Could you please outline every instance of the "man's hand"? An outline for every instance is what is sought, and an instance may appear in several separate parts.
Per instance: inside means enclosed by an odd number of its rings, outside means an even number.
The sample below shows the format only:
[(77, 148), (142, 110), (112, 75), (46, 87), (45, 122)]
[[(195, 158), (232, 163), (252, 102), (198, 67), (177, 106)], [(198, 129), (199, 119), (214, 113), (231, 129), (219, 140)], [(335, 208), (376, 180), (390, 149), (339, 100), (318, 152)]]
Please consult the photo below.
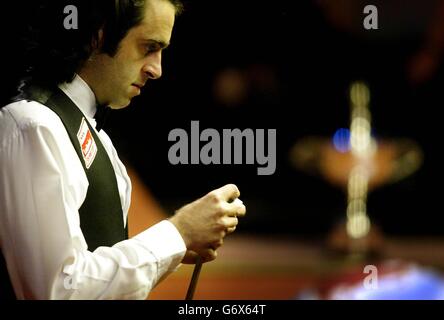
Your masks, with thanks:
[(185, 256), (182, 261), (183, 264), (196, 264), (199, 257), (202, 259), (201, 262), (204, 263), (212, 261), (216, 259), (217, 257), (217, 251), (212, 249), (206, 249), (208, 250), (203, 250), (199, 253), (189, 250), (187, 251)]
[(239, 197), (240, 193), (238, 189), (235, 185), (230, 184), (209, 193), (203, 197), (179, 209), (169, 221), (175, 225), (182, 237), (188, 250), (184, 263), (193, 263), (198, 255), (202, 257), (205, 263), (213, 260), (217, 257), (216, 249), (222, 246), (224, 237), (228, 234), (234, 232), (238, 223), (238, 217), (245, 215), (246, 209)]

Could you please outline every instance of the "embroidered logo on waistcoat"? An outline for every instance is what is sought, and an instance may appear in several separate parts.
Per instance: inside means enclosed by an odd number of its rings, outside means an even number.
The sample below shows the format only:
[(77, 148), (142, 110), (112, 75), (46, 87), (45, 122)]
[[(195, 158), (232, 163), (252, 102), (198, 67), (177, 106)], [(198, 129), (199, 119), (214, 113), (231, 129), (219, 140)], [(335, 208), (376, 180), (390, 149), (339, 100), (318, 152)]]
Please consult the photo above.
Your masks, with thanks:
[(78, 141), (79, 141), (82, 153), (83, 159), (84, 159), (86, 168), (89, 169), (93, 162), (96, 156), (97, 152), (97, 146), (95, 142), (91, 132), (85, 119), (86, 118), (82, 118), (81, 125), (77, 134)]

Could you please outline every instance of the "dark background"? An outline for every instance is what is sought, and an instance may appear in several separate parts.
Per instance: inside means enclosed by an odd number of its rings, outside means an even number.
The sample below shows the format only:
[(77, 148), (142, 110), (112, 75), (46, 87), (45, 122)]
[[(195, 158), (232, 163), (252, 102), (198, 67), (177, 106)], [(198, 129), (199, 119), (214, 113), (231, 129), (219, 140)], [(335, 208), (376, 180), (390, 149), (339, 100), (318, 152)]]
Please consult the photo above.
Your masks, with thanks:
[[(441, 235), (444, 220), (440, 193), (442, 188), (441, 121), (443, 70), (438, 58), (434, 69), (424, 81), (414, 81), (409, 64), (424, 47), (440, 1), (373, 1), (379, 10), (379, 30), (367, 31), (362, 28), (364, 1), (272, 1), (196, 0), (185, 2), (186, 10), (176, 23), (171, 45), (163, 54), (163, 79), (150, 83), (141, 97), (136, 98), (130, 108), (113, 112), (105, 129), (113, 139), (122, 159), (135, 168), (160, 202), (169, 212), (213, 189), (228, 183), (236, 183), (249, 212), (238, 232), (285, 234), (297, 237), (325, 235), (337, 221), (345, 217), (346, 198), (343, 192), (322, 179), (296, 170), (289, 161), (289, 151), (298, 140), (309, 135), (329, 137), (339, 128), (349, 126), (348, 88), (354, 80), (364, 80), (369, 84), (372, 96), (371, 106), (374, 134), (380, 138), (406, 137), (415, 140), (424, 152), (424, 163), (420, 170), (401, 182), (379, 188), (369, 195), (368, 214), (389, 235)], [(168, 161), (168, 151), (172, 144), (168, 139), (168, 133), (175, 128), (182, 128), (189, 132), (191, 120), (199, 120), (201, 129), (277, 129), (277, 170), (273, 176), (256, 176), (257, 165), (217, 166), (171, 166)], [(2, 11), (3, 84), (9, 83), (20, 57), (15, 35), (19, 27), (26, 23), (26, 2), (20, 4), (21, 11), (6, 6)], [(223, 75), (246, 86), (239, 98), (229, 103), (216, 94), (217, 85)], [(338, 19), (332, 11), (341, 13)]]

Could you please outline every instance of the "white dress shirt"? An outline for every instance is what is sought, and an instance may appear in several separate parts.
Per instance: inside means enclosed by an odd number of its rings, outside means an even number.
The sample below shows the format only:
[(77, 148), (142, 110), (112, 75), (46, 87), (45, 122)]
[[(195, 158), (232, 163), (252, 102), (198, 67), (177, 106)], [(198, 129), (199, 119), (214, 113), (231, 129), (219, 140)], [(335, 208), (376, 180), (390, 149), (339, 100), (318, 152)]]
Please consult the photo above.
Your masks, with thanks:
[[(118, 243), (112, 247), (99, 247), (94, 252), (90, 252), (81, 229), (78, 211), (85, 199), (88, 187), (88, 181), (80, 160), (60, 119), (53, 111), (37, 102), (28, 102), (24, 100), (10, 104), (0, 110), (0, 247), (7, 262), (11, 280), (18, 299), (145, 299), (152, 288), (165, 276), (177, 268), (186, 252), (184, 241), (175, 227), (168, 221), (163, 221), (129, 240)], [(96, 123), (93, 117), (96, 110), (96, 99), (90, 87), (77, 75), (73, 82), (59, 86), (80, 109), (94, 128)], [(106, 133), (102, 130), (97, 133), (110, 158), (116, 174), (125, 223), (130, 203), (131, 183), (125, 168)]]

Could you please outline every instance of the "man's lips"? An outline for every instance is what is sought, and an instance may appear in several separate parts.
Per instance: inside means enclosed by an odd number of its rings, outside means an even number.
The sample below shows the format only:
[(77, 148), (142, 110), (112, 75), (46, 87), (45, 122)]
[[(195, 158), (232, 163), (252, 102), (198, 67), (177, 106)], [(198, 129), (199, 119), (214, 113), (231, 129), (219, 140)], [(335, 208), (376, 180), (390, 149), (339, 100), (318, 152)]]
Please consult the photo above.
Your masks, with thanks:
[(143, 88), (145, 84), (131, 84), (134, 86), (140, 89), (142, 89)]
[(135, 95), (139, 95), (141, 94), (143, 85), (134, 84), (130, 85), (135, 89), (133, 89), (135, 92), (134, 91)]

